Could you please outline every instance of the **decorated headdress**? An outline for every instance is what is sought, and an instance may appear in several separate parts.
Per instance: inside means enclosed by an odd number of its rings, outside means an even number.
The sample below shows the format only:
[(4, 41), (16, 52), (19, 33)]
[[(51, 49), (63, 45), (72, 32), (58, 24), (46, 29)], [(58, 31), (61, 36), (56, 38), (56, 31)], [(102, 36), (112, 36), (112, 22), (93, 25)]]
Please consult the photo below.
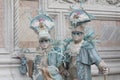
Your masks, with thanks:
[(90, 14), (88, 13), (84, 10), (82, 10), (84, 9), (77, 5), (73, 5), (71, 6), (72, 10), (69, 15), (69, 19), (72, 27), (76, 27), (82, 24), (83, 23), (89, 22), (93, 19), (95, 18)]
[(32, 19), (30, 25), (30, 27), (34, 30), (37, 35), (38, 33), (39, 39), (42, 38), (46, 37), (47, 38), (51, 38), (49, 31), (50, 33), (50, 31), (54, 26), (55, 25), (53, 21), (47, 14), (42, 13)]
[[(88, 13), (82, 8), (80, 4), (76, 5), (77, 4), (73, 4), (71, 7), (72, 11), (70, 12), (69, 17), (70, 22), (72, 31), (78, 31), (76, 30), (80, 31), (80, 29), (85, 31), (83, 31), (84, 33), (84, 40), (90, 42), (92, 44), (94, 44), (95, 43), (99, 41), (97, 40), (96, 37), (94, 33), (94, 30), (90, 27), (86, 26), (79, 26), (84, 24), (83, 23), (89, 22), (96, 17), (94, 17), (94, 16)], [(68, 38), (67, 42), (70, 42), (71, 40), (72, 39), (69, 40)], [(84, 29), (81, 28), (83, 27)]]

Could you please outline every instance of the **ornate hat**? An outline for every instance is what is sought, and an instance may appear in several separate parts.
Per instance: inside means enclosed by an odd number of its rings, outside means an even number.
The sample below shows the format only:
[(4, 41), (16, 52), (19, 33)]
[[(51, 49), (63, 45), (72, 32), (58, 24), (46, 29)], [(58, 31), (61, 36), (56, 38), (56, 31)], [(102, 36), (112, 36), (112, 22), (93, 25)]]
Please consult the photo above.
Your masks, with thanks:
[(83, 23), (89, 22), (93, 19), (95, 18), (90, 14), (89, 14), (84, 10), (81, 8), (75, 6), (77, 5), (75, 5), (70, 8), (74, 9), (70, 12), (69, 19), (72, 27), (76, 27), (82, 24)]
[(42, 38), (46, 37), (47, 38), (51, 38), (49, 31), (50, 33), (50, 31), (54, 26), (55, 25), (52, 19), (46, 14), (42, 13), (43, 14), (40, 14), (32, 19), (30, 24), (30, 28), (32, 28), (35, 32), (37, 35), (38, 33), (39, 39)]

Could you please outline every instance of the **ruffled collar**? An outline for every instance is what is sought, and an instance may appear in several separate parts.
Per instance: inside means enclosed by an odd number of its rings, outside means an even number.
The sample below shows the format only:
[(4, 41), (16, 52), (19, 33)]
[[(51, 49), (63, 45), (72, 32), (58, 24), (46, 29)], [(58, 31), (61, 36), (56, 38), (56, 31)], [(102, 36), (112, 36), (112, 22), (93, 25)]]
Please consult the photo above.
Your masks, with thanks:
[(71, 42), (69, 46), (71, 47), (69, 47), (70, 51), (70, 55), (73, 56), (77, 56), (78, 53), (79, 55), (79, 49), (80, 51), (82, 44), (83, 46), (84, 41), (83, 39), (80, 43), (76, 44), (73, 42)]

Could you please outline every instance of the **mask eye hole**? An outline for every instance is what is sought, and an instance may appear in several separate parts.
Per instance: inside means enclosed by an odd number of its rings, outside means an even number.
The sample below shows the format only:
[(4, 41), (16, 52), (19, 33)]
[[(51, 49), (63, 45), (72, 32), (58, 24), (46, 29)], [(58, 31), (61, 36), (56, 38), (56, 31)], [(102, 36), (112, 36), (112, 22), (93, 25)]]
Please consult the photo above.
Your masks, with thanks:
[(81, 35), (85, 33), (78, 31), (74, 31), (73, 30), (72, 35)]
[(51, 40), (47, 39), (41, 39), (43, 40), (39, 40), (39, 43), (49, 42)]

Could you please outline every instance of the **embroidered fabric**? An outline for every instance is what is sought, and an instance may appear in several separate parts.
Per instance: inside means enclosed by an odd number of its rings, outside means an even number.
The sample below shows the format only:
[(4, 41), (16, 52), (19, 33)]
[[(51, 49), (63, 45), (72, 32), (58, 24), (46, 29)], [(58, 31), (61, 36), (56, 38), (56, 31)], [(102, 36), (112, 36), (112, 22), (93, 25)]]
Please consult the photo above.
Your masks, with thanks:
[(76, 44), (73, 42), (70, 43), (70, 48), (69, 46), (70, 51), (70, 55), (73, 56), (77, 56), (78, 53), (79, 55), (79, 51), (84, 42), (84, 41), (83, 39), (80, 43)]

